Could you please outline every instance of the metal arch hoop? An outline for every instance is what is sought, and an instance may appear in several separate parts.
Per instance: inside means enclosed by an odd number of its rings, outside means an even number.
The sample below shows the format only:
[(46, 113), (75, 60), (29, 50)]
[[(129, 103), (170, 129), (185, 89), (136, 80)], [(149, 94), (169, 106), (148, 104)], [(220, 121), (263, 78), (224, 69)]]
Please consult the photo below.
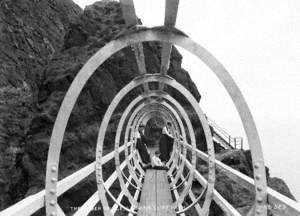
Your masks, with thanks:
[[(107, 202), (104, 192), (107, 191), (106, 189), (99, 179), (102, 179), (102, 169), (101, 162), (102, 156), (103, 142), (107, 127), (110, 119), (114, 111), (118, 104), (125, 95), (133, 89), (145, 82), (162, 82), (167, 85), (171, 86), (179, 91), (188, 98), (185, 98), (190, 102), (193, 107), (199, 111), (202, 112), (200, 107), (197, 107), (197, 101), (193, 97), (190, 92), (186, 89), (180, 84), (174, 80), (167, 77), (162, 76), (158, 75), (151, 75), (147, 76), (145, 75), (134, 80), (125, 86), (115, 97), (109, 106), (102, 122), (99, 130), (99, 134), (97, 144), (97, 153), (96, 171), (98, 186), (99, 195), (105, 212), (107, 214), (109, 214)], [(196, 156), (195, 152), (196, 148), (195, 137), (192, 126), (188, 120), (187, 124), (188, 130), (192, 132), (191, 140), (192, 148), (192, 166), (190, 169), (191, 174), (188, 181), (187, 186), (179, 197), (174, 204), (174, 207), (176, 207), (182, 203), (189, 190), (192, 183), (193, 178), (193, 174), (195, 170), (196, 162)], [(214, 184), (214, 155), (212, 154), (209, 161), (209, 168), (208, 189), (212, 189), (207, 191), (206, 196), (203, 207), (209, 206), (211, 201)], [(203, 113), (200, 113), (199, 119), (203, 125), (205, 135), (209, 151), (213, 150), (212, 138), (210, 132), (209, 127), (206, 121)], [(188, 117), (184, 111), (183, 107), (175, 100), (174, 101), (175, 105), (179, 110), (186, 119), (188, 119)], [(173, 99), (168, 95), (164, 96), (169, 100)]]
[(181, 184), (182, 186), (186, 181), (187, 183), (187, 179), (190, 174), (190, 172), (185, 176), (187, 177), (184, 177), (181, 183), (177, 185), (174, 185), (171, 189), (171, 190), (175, 190), (176, 189), (177, 190), (180, 186), (181, 188)]
[[(153, 111), (149, 110), (149, 111), (144, 113), (141, 117), (141, 122), (146, 121), (148, 121), (146, 120), (152, 117), (151, 115), (149, 116), (148, 114), (151, 114), (156, 111)], [(174, 126), (175, 124), (175, 131), (178, 131), (179, 129), (176, 123), (173, 123)], [(174, 142), (177, 142), (178, 136), (176, 135)], [(165, 110), (161, 108), (164, 108), (162, 107), (158, 109), (163, 112)], [(173, 157), (172, 159), (173, 155), (174, 150), (172, 153), (172, 157), (171, 157), (169, 161), (173, 159)], [(137, 125), (141, 124), (140, 123), (140, 121), (138, 121)], [(169, 162), (165, 164), (167, 165), (168, 166), (169, 166)], [(150, 113), (148, 112), (151, 111)]]
[[(205, 128), (208, 128), (207, 122), (203, 121), (205, 117), (203, 113), (199, 115), (199, 109), (201, 111), (200, 107), (195, 106), (197, 103), (196, 101), (186, 89), (174, 80), (163, 77), (153, 75), (146, 77), (142, 77), (143, 82), (156, 82), (159, 80), (156, 78), (160, 77), (161, 82), (163, 82), (168, 85), (172, 86), (177, 89), (180, 89), (183, 94), (191, 97), (187, 98), (194, 107), (194, 109), (198, 109), (198, 114), (200, 121), (202, 116), (202, 122)], [(209, 183), (208, 188), (211, 188), (207, 192), (205, 201), (203, 207), (208, 210), (212, 195), (212, 191), (214, 183), (214, 159), (213, 155), (210, 155), (209, 166), (210, 167), (209, 172), (209, 177), (208, 181)], [(184, 191), (174, 205), (176, 207), (183, 202), (184, 197), (187, 195), (190, 186), (192, 182), (193, 175), (192, 175), (194, 171), (193, 166), (191, 170), (191, 175), (188, 182), (187, 186)], [(211, 140), (212, 139), (210, 134), (209, 129), (205, 130), (208, 145), (208, 149), (213, 150), (213, 146)], [(192, 127), (189, 121), (187, 121), (188, 128), (192, 133), (192, 137), (191, 135), (192, 140), (193, 148), (195, 148), (195, 138)], [(185, 114), (184, 110), (179, 103), (174, 100), (175, 106), (179, 109), (183, 116)], [(123, 91), (126, 87), (128, 93), (132, 89), (138, 85), (137, 83), (131, 87), (130, 86), (131, 83), (125, 87), (120, 91)], [(195, 159), (194, 150), (192, 153), (192, 163), (194, 164)], [(101, 125), (100, 132), (103, 133), (103, 131), (106, 126)], [(174, 99), (168, 95), (164, 96), (169, 100)], [(121, 98), (115, 100), (119, 94), (115, 98), (113, 102), (117, 103)], [(112, 113), (113, 106), (108, 108)], [(140, 81), (140, 79), (136, 79), (135, 82)], [(187, 115), (186, 115), (185, 119), (189, 119)], [(102, 140), (101, 136), (98, 140)], [(119, 93), (122, 95), (122, 92)], [(205, 126), (206, 123), (206, 127)]]
[[(170, 163), (175, 160), (177, 163), (178, 158), (176, 153), (176, 156), (175, 154), (177, 150), (178, 149), (175, 149), (173, 148), (172, 154), (170, 158), (169, 162), (165, 163), (167, 164), (165, 165), (169, 167)], [(148, 116), (148, 114), (152, 114), (152, 112), (149, 112), (152, 110), (148, 111), (147, 113), (143, 113), (145, 114), (140, 118), (148, 118), (152, 116)], [(169, 169), (169, 170), (167, 174), (169, 175), (175, 167), (173, 164)], [(183, 147), (185, 150), (183, 154), (184, 154), (184, 157), (186, 157), (186, 153), (187, 153), (185, 144)], [(178, 142), (177, 138), (178, 139), (177, 137), (174, 141), (176, 143)], [(175, 128), (178, 128), (178, 126), (175, 126)], [(144, 119), (141, 120), (144, 121)], [(139, 123), (136, 124), (139, 125)], [(176, 129), (177, 131), (179, 130), (177, 129)], [(174, 122), (173, 124), (175, 125)]]
[[(124, 141), (128, 141), (128, 136), (130, 128), (131, 130), (132, 131), (136, 130), (134, 125), (138, 124), (136, 123), (134, 123), (134, 117), (135, 119), (139, 110), (138, 111), (138, 107), (132, 114), (127, 124), (128, 124), (126, 128), (125, 137)], [(180, 124), (180, 118), (175, 110), (171, 113), (174, 113), (175, 117), (176, 115), (179, 117), (176, 117), (178, 120)], [(184, 127), (183, 129), (183, 124), (181, 128), (181, 129), (183, 132), (183, 137), (186, 137)], [(129, 139), (133, 141), (133, 137), (131, 133), (131, 138)], [(125, 150), (125, 154), (128, 155), (128, 154)], [(173, 109), (171, 106), (169, 109)], [(186, 148), (186, 146), (182, 147), (185, 148)], [(172, 169), (172, 166), (171, 168), (169, 169)], [(185, 152), (184, 154), (186, 154)], [(173, 167), (174, 168), (174, 165)]]
[[(203, 192), (189, 205), (183, 209), (180, 210), (176, 212), (176, 214), (180, 214), (186, 211), (198, 203), (198, 202), (201, 198), (205, 192), (209, 187), (209, 183), (208, 186), (204, 188)], [(209, 198), (206, 198), (211, 196), (211, 194), (207, 194), (202, 208), (202, 212), (208, 212), (208, 207), (210, 206), (206, 203), (208, 203), (212, 200), (209, 200)], [(184, 162), (185, 158), (180, 157), (182, 163)], [(177, 173), (177, 175), (182, 173), (182, 170), (178, 169), (180, 170)], [(173, 98), (168, 95), (163, 98), (166, 99), (167, 99), (167, 97)], [(182, 203), (178, 203), (180, 204), (175, 204), (174, 207), (178, 207), (177, 206)], [(190, 121), (186, 119), (187, 124), (191, 122)], [(185, 194), (180, 197), (184, 197), (188, 194), (182, 193)], [(189, 188), (189, 186), (188, 185), (185, 189)], [(189, 174), (190, 175), (192, 175), (190, 171)], [(140, 124), (137, 124), (137, 128), (138, 126)], [(209, 179), (212, 179), (210, 176)], [(192, 134), (194, 133), (192, 130)], [(212, 169), (211, 166), (210, 169)], [(180, 199), (181, 198), (177, 199), (180, 200)], [(162, 97), (161, 95), (160, 97)], [(180, 120), (179, 122), (181, 122)], [(180, 105), (179, 106), (180, 108)], [(184, 110), (183, 111), (184, 113)], [(205, 216), (205, 213), (204, 214)]]
[[(138, 110), (137, 108), (132, 114), (132, 115), (129, 120), (128, 123), (125, 134), (125, 140), (128, 140), (128, 136), (129, 130), (131, 127), (132, 131), (136, 130), (136, 126), (133, 126), (137, 124), (138, 123), (134, 123), (135, 120), (133, 119), (137, 116)], [(130, 140), (133, 140), (133, 134), (131, 134)], [(173, 113), (176, 115), (177, 112), (174, 111)]]
[[(118, 151), (119, 147), (120, 138), (124, 122), (126, 119), (127, 115), (135, 104), (144, 98), (143, 96), (139, 96), (133, 101), (132, 101), (126, 109), (124, 113), (123, 113), (118, 125), (116, 137), (115, 135), (115, 153), (116, 151), (115, 157), (116, 169), (118, 174), (118, 178), (121, 185), (121, 187), (124, 192), (124, 193), (132, 204), (137, 205), (136, 201), (133, 198), (129, 192), (127, 188), (125, 188), (125, 183), (123, 179), (122, 172), (120, 168), (120, 163)], [(130, 166), (131, 166), (128, 160), (127, 154), (126, 156), (125, 154), (126, 161), (128, 166)], [(132, 173), (132, 176), (135, 176), (133, 170), (130, 169), (130, 167), (128, 167), (129, 169), (131, 175)], [(141, 182), (137, 181), (135, 182), (140, 186), (141, 186)], [(152, 94), (155, 95), (155, 93)]]
[[(186, 163), (182, 162), (179, 167), (177, 174), (174, 179), (171, 183), (171, 187), (177, 182), (179, 177), (181, 173), (184, 168), (185, 164)], [(180, 157), (176, 157), (174, 162), (172, 166), (168, 172), (168, 175), (171, 175), (173, 170), (176, 168), (175, 164), (177, 163)], [(183, 155), (185, 161), (186, 158), (186, 148), (184, 144), (183, 149), (184, 147), (184, 151)], [(167, 106), (166, 102), (163, 102), (161, 103)], [(186, 141), (186, 135), (184, 135), (185, 143)], [(182, 131), (183, 129), (184, 131), (183, 126), (181, 123), (182, 127), (181, 125)], [(180, 119), (178, 116), (178, 121), (180, 121)], [(171, 158), (170, 158), (169, 162), (173, 159)], [(161, 98), (163, 97), (161, 96), (160, 96)], [(136, 124), (139, 125), (139, 123)], [(178, 141), (177, 139), (176, 141)], [(174, 151), (173, 152), (174, 154)]]
[[(136, 104), (141, 100), (145, 98), (146, 98), (146, 94), (144, 94), (139, 96), (135, 99), (129, 104), (123, 114), (124, 117), (128, 115), (130, 111), (135, 105)], [(132, 123), (130, 123), (135, 116), (138, 111), (138, 109), (137, 107), (133, 113), (132, 113), (127, 125), (125, 134), (124, 139), (124, 143), (128, 142), (129, 141), (128, 138), (129, 128), (131, 128), (131, 126), (127, 126), (131, 124)], [(130, 162), (128, 167), (131, 175), (134, 176), (136, 176), (136, 174), (137, 173), (133, 172)], [(125, 156), (127, 159), (128, 154), (127, 147), (125, 150)], [(121, 119), (119, 123), (119, 125), (123, 125), (123, 119)], [(155, 95), (154, 93), (150, 93), (150, 91), (148, 96)], [(117, 133), (116, 137), (120, 136)], [(133, 142), (133, 140), (131, 137), (131, 142)], [(138, 166), (139, 166), (139, 164), (135, 165)], [(117, 138), (116, 140), (118, 140)], [(141, 169), (140, 171), (142, 171)]]
[[(118, 145), (122, 129), (123, 125), (128, 113), (129, 113), (132, 108), (133, 107), (139, 102), (144, 99), (145, 99), (145, 95), (141, 95), (136, 98), (128, 105), (119, 122), (118, 128), (117, 129), (117, 133), (115, 139), (115, 149), (118, 149), (119, 147)], [(127, 194), (128, 198), (131, 203), (134, 203), (133, 197), (132, 197), (124, 186), (125, 185), (123, 179), (123, 178), (121, 175), (121, 171), (119, 165), (119, 158), (117, 153), (115, 158), (116, 160), (116, 167), (118, 174), (119, 181), (121, 184), (122, 190), (123, 188), (124, 192), (125, 196), (127, 192)], [(134, 110), (138, 111), (142, 110), (144, 107), (148, 105), (149, 104), (144, 103), (140, 105)], [(147, 95), (148, 97), (157, 95), (157, 92), (154, 92), (150, 93), (150, 91)], [(135, 113), (132, 113), (132, 116), (135, 116)], [(125, 157), (127, 158), (126, 154)], [(183, 128), (180, 129), (183, 130)], [(127, 140), (126, 137), (125, 140)]]
[[(132, 116), (128, 122), (128, 124), (125, 135), (125, 140), (127, 140), (128, 133), (129, 129), (130, 128), (132, 124), (134, 125), (138, 124), (136, 123), (132, 123), (133, 119), (133, 117), (135, 117), (138, 111), (139, 110), (135, 110), (134, 114), (133, 112), (132, 115)], [(178, 119), (178, 122), (181, 123), (180, 117), (178, 116), (176, 111), (170, 106), (169, 105), (169, 109), (174, 111), (171, 112), (174, 113), (175, 116), (177, 116), (176, 119)], [(186, 136), (185, 131), (183, 125), (180, 126), (182, 127), (180, 127), (182, 131), (185, 142), (186, 140), (185, 141)], [(173, 163), (172, 167), (169, 169), (172, 170), (168, 173), (172, 173), (172, 171), (175, 167), (175, 163)], [(186, 155), (186, 146), (184, 145), (183, 147), (184, 151), (184, 155)], [(132, 126), (135, 131), (136, 129), (136, 127)], [(176, 160), (176, 164), (178, 159), (178, 157)], [(131, 136), (131, 140), (133, 139)], [(167, 107), (167, 104), (166, 105)]]
[[(63, 137), (71, 112), (79, 95), (87, 81), (97, 68), (113, 54), (123, 48), (131, 44), (146, 41), (154, 41), (154, 40), (173, 43), (182, 47), (196, 55), (199, 58), (214, 72), (222, 83), (232, 99), (237, 109), (243, 124), (248, 140), (251, 152), (254, 169), (254, 176), (256, 192), (256, 196), (255, 215), (266, 215), (266, 210), (263, 205), (266, 203), (266, 176), (262, 150), (257, 130), (252, 116), (248, 106), (242, 94), (232, 78), (222, 64), (205, 49), (191, 40), (191, 39), (177, 32), (166, 30), (162, 31), (157, 29), (151, 29), (123, 36), (116, 40), (109, 42), (94, 55), (88, 61), (79, 72), (73, 81), (62, 103), (55, 122), (51, 137), (47, 163), (46, 182), (46, 210), (47, 214), (53, 213), (57, 213), (57, 192), (56, 194), (58, 171), (58, 165)], [(54, 205), (50, 205), (50, 202), (55, 203)]]

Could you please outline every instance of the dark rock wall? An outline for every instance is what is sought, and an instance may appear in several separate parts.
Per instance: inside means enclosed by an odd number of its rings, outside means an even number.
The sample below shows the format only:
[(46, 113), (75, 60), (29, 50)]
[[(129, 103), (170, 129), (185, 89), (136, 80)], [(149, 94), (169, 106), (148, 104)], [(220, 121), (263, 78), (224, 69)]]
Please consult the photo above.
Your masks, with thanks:
[(41, 74), (41, 71), (52, 57), (56, 51), (60, 49), (63, 43), (63, 37), (70, 23), (82, 10), (70, 0), (65, 0), (61, 1), (57, 0), (2, 0), (0, 4), (0, 57), (1, 61), (0, 70), (0, 86), (12, 85), (16, 87), (21, 85), (23, 81), (30, 82), (38, 81)]
[[(88, 59), (100, 48), (110, 41), (125, 28), (119, 4), (115, 2), (106, 3), (100, 2), (88, 7), (83, 11), (71, 1), (51, 0), (35, 0), (5, 0), (0, 3), (0, 28), (1, 32), (0, 39), (1, 59), (0, 74), (1, 78), (0, 131), (1, 150), (0, 177), (0, 210), (28, 195), (43, 189), (46, 162), (51, 131), (61, 102), (74, 77)], [(70, 119), (64, 139), (60, 164), (60, 173), (61, 177), (65, 176), (94, 160), (97, 134), (102, 117), (111, 100), (121, 88), (132, 80), (138, 73), (134, 55), (130, 48), (125, 48), (114, 55), (100, 67), (89, 81), (78, 100)], [(201, 97), (188, 74), (181, 66), (182, 57), (177, 50), (173, 49), (171, 58), (170, 75), (174, 77), (191, 91), (198, 101)], [(149, 73), (158, 73), (160, 68), (160, 43), (144, 43), (147, 69)], [(107, 141), (111, 144), (106, 148), (111, 148), (115, 125), (108, 130), (111, 134)], [(68, 194), (61, 201), (69, 204), (72, 196)], [(132, 99), (128, 96), (127, 103)], [(95, 187), (89, 187), (92, 192)], [(116, 121), (120, 118), (116, 117)], [(78, 191), (75, 187), (74, 191)]]
[[(219, 170), (218, 169), (216, 176), (216, 188), (223, 197), (227, 200), (242, 213), (245, 213), (252, 207), (254, 198), (255, 196), (254, 191), (249, 191), (241, 186), (237, 183), (227, 177), (225, 173)], [(252, 164), (251, 155), (249, 150), (245, 151), (237, 150), (228, 150), (228, 151), (218, 154), (216, 158), (227, 165), (252, 178), (253, 178), (253, 171)], [(266, 167), (267, 178), (267, 182), (268, 186), (290, 198), (295, 200), (288, 187), (283, 180), (278, 178), (269, 176), (269, 169), (270, 168)], [(272, 206), (270, 207), (277, 208)]]
[(65, 34), (70, 22), (76, 18), (82, 11), (79, 7), (69, 0), (2, 0), (0, 3), (0, 115), (0, 210), (23, 198), (27, 192), (34, 178), (41, 170), (37, 170), (31, 158), (26, 150), (29, 138), (28, 133), (32, 124), (32, 120), (38, 111), (37, 106), (38, 87), (43, 80), (43, 71), (51, 60), (54, 54), (60, 50), (63, 44)]

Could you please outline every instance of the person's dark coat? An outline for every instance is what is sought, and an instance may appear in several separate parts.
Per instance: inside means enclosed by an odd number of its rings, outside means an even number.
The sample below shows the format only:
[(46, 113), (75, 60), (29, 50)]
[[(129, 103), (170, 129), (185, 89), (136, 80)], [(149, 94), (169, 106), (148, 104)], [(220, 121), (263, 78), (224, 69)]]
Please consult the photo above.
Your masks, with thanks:
[(161, 161), (166, 162), (170, 159), (170, 155), (173, 149), (173, 145), (174, 139), (171, 137), (165, 134), (162, 134), (160, 138), (159, 145), (160, 156), (159, 157)]
[(145, 136), (143, 135), (141, 135), (141, 138), (138, 138), (136, 144), (136, 148), (140, 155), (141, 159), (144, 164), (147, 164), (151, 162), (150, 156), (147, 150), (147, 140)]

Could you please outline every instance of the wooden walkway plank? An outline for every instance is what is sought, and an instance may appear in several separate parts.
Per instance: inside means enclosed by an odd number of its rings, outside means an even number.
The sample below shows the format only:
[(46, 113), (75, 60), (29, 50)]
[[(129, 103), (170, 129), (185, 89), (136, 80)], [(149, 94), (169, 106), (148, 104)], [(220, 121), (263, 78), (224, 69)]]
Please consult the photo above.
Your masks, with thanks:
[(167, 178), (166, 171), (161, 170), (157, 170), (156, 181), (157, 181), (156, 194), (156, 199), (157, 203), (156, 214), (158, 216), (169, 216), (173, 215), (175, 216), (175, 211), (172, 207), (172, 200), (170, 187)]
[(143, 187), (141, 197), (140, 203), (138, 211), (138, 216), (148, 216), (153, 215), (152, 213), (156, 211), (156, 189), (155, 191), (156, 183), (156, 174), (155, 170), (147, 170), (145, 174), (145, 178)]
[(162, 170), (154, 170), (150, 169), (146, 171), (145, 180), (142, 191), (140, 203), (138, 211), (138, 216), (176, 216), (175, 211), (172, 207), (172, 200), (170, 188), (167, 178), (166, 171)]

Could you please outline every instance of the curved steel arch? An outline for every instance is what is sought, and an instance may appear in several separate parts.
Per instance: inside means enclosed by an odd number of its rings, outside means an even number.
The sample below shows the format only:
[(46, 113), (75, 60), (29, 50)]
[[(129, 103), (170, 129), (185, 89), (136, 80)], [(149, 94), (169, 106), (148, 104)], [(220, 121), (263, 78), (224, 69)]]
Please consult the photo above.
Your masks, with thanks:
[[(186, 141), (185, 138), (186, 138), (185, 131), (183, 125), (180, 127), (183, 132), (183, 136), (185, 141)], [(128, 125), (129, 123), (129, 127), (126, 128), (131, 128), (132, 126), (131, 127), (131, 123), (133, 120), (134, 119), (130, 119)], [(178, 122), (181, 122), (181, 120), (179, 116), (175, 118), (178, 119)], [(127, 129), (125, 135), (126, 138), (128, 135), (128, 129)], [(174, 111), (176, 110), (172, 111), (172, 113), (174, 113), (176, 115), (178, 111)], [(137, 127), (133, 127), (133, 130), (137, 130)], [(174, 108), (170, 107), (168, 108), (171, 110)], [(184, 152), (184, 156), (186, 155), (186, 151)], [(131, 140), (133, 140), (133, 137), (131, 137)], [(186, 146), (182, 147), (186, 150), (185, 147)], [(135, 115), (138, 111), (136, 110), (135, 112), (136, 112)], [(136, 125), (136, 123), (134, 123), (132, 124)], [(134, 113), (132, 114), (133, 116), (134, 114)], [(171, 170), (173, 169), (171, 168), (170, 168)], [(168, 163), (167, 164), (168, 166)], [(174, 164), (175, 166), (175, 163)]]
[[(126, 109), (124, 113), (123, 113), (118, 125), (117, 132), (115, 138), (115, 150), (116, 154), (115, 155), (115, 159), (116, 169), (118, 174), (118, 178), (121, 185), (121, 187), (124, 192), (124, 193), (132, 204), (137, 206), (137, 204), (125, 186), (120, 167), (119, 155), (118, 153), (120, 138), (122, 130), (123, 125), (127, 117), (127, 115), (131, 110), (134, 105), (142, 99), (143, 99), (143, 96), (139, 96), (141, 97), (137, 97), (134, 101), (132, 101)], [(131, 166), (128, 160), (128, 156), (125, 152), (126, 156), (125, 154), (126, 161), (128, 166)], [(129, 167), (129, 172), (134, 176), (135, 176), (132, 169), (130, 168)], [(138, 181), (136, 182), (140, 187), (141, 183), (141, 182)], [(155, 95), (155, 93), (151, 93), (154, 95)]]
[[(120, 139), (121, 131), (122, 128), (125, 120), (129, 112), (131, 111), (132, 107), (133, 107), (145, 97), (144, 95), (140, 95), (131, 102), (127, 107), (121, 118), (118, 126), (117, 133), (115, 139), (115, 149), (117, 149), (119, 148), (118, 144)], [(118, 173), (119, 180), (121, 184), (122, 190), (124, 187), (125, 192), (124, 194), (128, 197), (131, 203), (135, 204), (133, 197), (132, 197), (124, 186), (125, 185), (123, 179), (121, 175), (121, 171), (119, 167), (118, 155), (116, 155), (117, 157), (116, 162), (116, 166)], [(152, 105), (153, 104), (148, 104), (144, 102), (145, 103), (140, 104), (131, 115), (131, 117), (135, 117), (138, 112), (148, 105)], [(149, 91), (148, 97), (157, 95), (157, 92), (154, 92), (150, 93)], [(179, 116), (176, 120), (180, 120)], [(181, 130), (183, 130), (183, 124)], [(127, 155), (124, 156), (127, 158)], [(124, 139), (127, 140), (127, 138)], [(137, 112), (136, 114), (134, 113)], [(176, 116), (176, 111), (175, 114)]]
[[(139, 96), (135, 99), (128, 105), (126, 109), (123, 113), (123, 114), (119, 123), (119, 125), (123, 125), (123, 123), (125, 120), (125, 115), (127, 118), (127, 116), (131, 110), (137, 103), (146, 98), (146, 94), (144, 94)], [(127, 161), (127, 162), (130, 174), (137, 179), (138, 179), (133, 171), (131, 164)], [(128, 142), (128, 132), (129, 126), (128, 128), (127, 126), (126, 131), (124, 138), (124, 143)], [(153, 92), (148, 92), (147, 96), (154, 96), (156, 95), (153, 90)], [(125, 158), (127, 159), (128, 157), (128, 152), (126, 147), (125, 149)], [(116, 137), (116, 138), (120, 136), (120, 134), (117, 134)], [(130, 114), (133, 116), (134, 116), (134, 113)], [(120, 131), (120, 129), (118, 129), (117, 132)], [(138, 110), (138, 108), (135, 109)], [(132, 138), (131, 141), (133, 141)], [(117, 138), (116, 141), (117, 143)], [(135, 181), (138, 182), (140, 181)]]
[(57, 116), (50, 141), (50, 145), (48, 154), (46, 178), (46, 210), (48, 214), (57, 212), (57, 197), (56, 192), (58, 172), (58, 165), (63, 137), (71, 112), (80, 93), (85, 84), (90, 77), (99, 66), (114, 53), (131, 44), (146, 41), (154, 41), (154, 40), (173, 43), (182, 47), (193, 53), (205, 63), (217, 76), (231, 97), (237, 109), (243, 124), (248, 140), (251, 152), (253, 164), (256, 193), (255, 215), (266, 215), (266, 208), (264, 208), (266, 201), (266, 190), (267, 186), (266, 181), (265, 167), (261, 145), (256, 126), (248, 106), (240, 90), (232, 78), (222, 64), (205, 49), (184, 35), (174, 31), (157, 29), (150, 29), (122, 36), (116, 40), (110, 42), (102, 48), (92, 57), (88, 61), (78, 73), (67, 92)]
[[(173, 159), (174, 153), (175, 152), (172, 152), (172, 156), (171, 156), (169, 161), (165, 164), (168, 166), (169, 166)], [(173, 125), (175, 125), (175, 128), (179, 128), (175, 130), (178, 131), (179, 131), (180, 127), (182, 131), (183, 128), (183, 126), (181, 123), (182, 126), (178, 127), (174, 122)], [(135, 128), (138, 128), (139, 123), (140, 125), (139, 121), (136, 123), (132, 123), (136, 125), (134, 128), (136, 129), (134, 130), (138, 130)], [(186, 157), (186, 148), (187, 147), (183, 146), (184, 150), (185, 148), (184, 153), (184, 157)], [(179, 136), (177, 135), (175, 140), (176, 144), (178, 142), (178, 138)], [(176, 118), (178, 122), (181, 121), (180, 117), (176, 117)], [(143, 113), (141, 114), (145, 114), (141, 116), (142, 119), (144, 115), (146, 118), (147, 113)], [(169, 170), (171, 170), (175, 167), (173, 166), (169, 168), (171, 169)], [(174, 111), (172, 111), (172, 113), (177, 113)], [(186, 137), (185, 134), (184, 132), (184, 137)], [(167, 172), (169, 173), (172, 171)], [(177, 162), (177, 157), (176, 160)]]
[[(130, 128), (131, 128), (133, 132), (134, 131), (136, 130), (136, 127), (132, 126), (133, 125), (131, 124), (136, 125), (136, 123), (134, 123), (134, 118), (137, 116), (138, 110), (137, 108), (132, 114), (127, 124), (128, 124), (126, 128), (125, 137), (125, 141), (127, 140), (128, 142), (128, 137)], [(174, 110), (172, 113), (174, 113), (176, 118), (177, 118), (179, 123), (181, 122), (179, 121), (181, 121), (179, 116), (178, 116), (177, 111)], [(184, 139), (186, 137), (184, 127), (183, 129), (183, 124), (180, 128), (182, 128), (181, 130), (183, 131), (183, 135)], [(130, 140), (134, 140), (133, 135), (133, 133), (131, 133), (131, 135)], [(186, 152), (184, 152), (184, 155), (186, 155)], [(185, 149), (185, 145), (183, 148)], [(126, 151), (124, 152), (128, 155), (126, 152)], [(171, 106), (170, 109), (172, 109)], [(178, 117), (176, 117), (177, 115)], [(167, 164), (168, 166), (168, 163)], [(172, 167), (171, 168), (172, 170)]]
[[(168, 175), (171, 175), (174, 169), (177, 168), (179, 171), (178, 170), (177, 174), (174, 179), (171, 183), (171, 187), (177, 182), (183, 169), (185, 164), (182, 162), (178, 169), (178, 167), (175, 167), (175, 166), (180, 158), (181, 157), (177, 157), (176, 156), (175, 161), (173, 161), (172, 168), (171, 166), (168, 172)], [(183, 146), (184, 151), (183, 154), (183, 160), (187, 159), (186, 158), (186, 148), (187, 147)], [(169, 108), (168, 104), (164, 104), (167, 103), (164, 101), (156, 104), (168, 106), (168, 108)], [(173, 159), (172, 156), (167, 164), (168, 165)], [(180, 128), (182, 128), (183, 131), (184, 129), (182, 122), (180, 125), (181, 125)], [(136, 128), (138, 128), (139, 123), (140, 122), (136, 123)], [(186, 136), (184, 132), (184, 139), (186, 143)], [(180, 117), (175, 118), (179, 120), (176, 121), (181, 121)], [(177, 143), (178, 141), (178, 137), (176, 141)], [(195, 131), (191, 132), (194, 133), (194, 132)], [(161, 95), (160, 97), (162, 97)], [(173, 157), (173, 154), (172, 155)]]
[[(177, 214), (184, 212), (198, 203), (198, 202), (201, 198), (204, 192), (203, 190), (203, 193), (194, 200), (190, 205), (183, 209), (178, 211)], [(142, 104), (140, 105), (141, 109), (137, 108), (136, 109), (135, 111), (136, 113), (132, 113), (132, 114), (131, 118), (132, 117), (138, 116), (135, 114), (139, 111), (142, 110), (143, 106), (150, 105), (151, 105), (151, 102), (148, 102), (148, 104)], [(207, 206), (209, 205), (205, 205), (203, 206), (207, 208), (203, 208), (203, 210), (204, 212), (208, 211)], [(139, 124), (140, 123), (136, 123), (133, 125), (137, 125), (135, 127), (135, 131), (138, 128)], [(182, 169), (180, 169), (177, 173), (178, 176), (180, 176)], [(139, 121), (137, 122), (141, 122), (142, 121), (142, 117), (136, 120)], [(159, 105), (163, 105), (160, 103), (165, 103), (165, 101), (159, 103), (155, 102)], [(179, 123), (181, 121), (180, 118), (181, 117), (176, 118), (179, 119)], [(177, 182), (178, 181), (174, 179), (173, 182)], [(150, 110), (145, 110), (150, 112), (152, 111)], [(163, 96), (159, 95), (160, 98)], [(183, 197), (184, 197), (187, 195), (185, 194)], [(177, 179), (178, 179), (177, 175), (176, 178)], [(184, 159), (181, 160), (184, 161)], [(154, 109), (156, 108), (155, 106)], [(154, 101), (153, 103), (155, 103)], [(128, 124), (130, 124), (129, 122)], [(127, 128), (129, 128), (128, 126)], [(130, 123), (130, 120), (129, 121)], [(182, 127), (183, 129), (183, 126)], [(182, 167), (183, 169), (183, 166)]]
[[(133, 81), (125, 86), (116, 96), (108, 108), (105, 115), (100, 127), (97, 145), (97, 155), (96, 172), (98, 179), (102, 179), (102, 173), (101, 160), (102, 156), (103, 142), (109, 120), (118, 104), (127, 93), (138, 86), (142, 83), (149, 82), (161, 82), (174, 88), (181, 92), (186, 98), (196, 111), (199, 118), (203, 126), (206, 140), (208, 147), (208, 151), (210, 156), (209, 165), (208, 190), (207, 188), (206, 198), (203, 206), (204, 212), (208, 211), (209, 206), (210, 204), (214, 186), (214, 180), (215, 174), (214, 165), (214, 150), (211, 136), (209, 127), (203, 112), (202, 111), (194, 97), (191, 94), (191, 93), (175, 80), (170, 78), (158, 75), (151, 75), (147, 76), (143, 76), (138, 79), (133, 80)], [(193, 174), (195, 170), (196, 160), (195, 149), (196, 151), (195, 137), (193, 133), (191, 137), (192, 151), (192, 166), (190, 169), (191, 174), (187, 184), (188, 185), (180, 196), (175, 202), (174, 207), (176, 207), (183, 202), (184, 197), (187, 195), (190, 185), (191, 187)], [(96, 181), (100, 183), (98, 183), (98, 189), (100, 198), (104, 208), (105, 213), (109, 214), (107, 202), (104, 192), (110, 193), (106, 189), (101, 181)], [(174, 100), (176, 106), (185, 117), (187, 119), (189, 118), (179, 103)], [(193, 132), (192, 126), (187, 120), (187, 126), (189, 131)], [(168, 95), (164, 96), (169, 100), (174, 99)], [(123, 208), (127, 210), (124, 206)]]

